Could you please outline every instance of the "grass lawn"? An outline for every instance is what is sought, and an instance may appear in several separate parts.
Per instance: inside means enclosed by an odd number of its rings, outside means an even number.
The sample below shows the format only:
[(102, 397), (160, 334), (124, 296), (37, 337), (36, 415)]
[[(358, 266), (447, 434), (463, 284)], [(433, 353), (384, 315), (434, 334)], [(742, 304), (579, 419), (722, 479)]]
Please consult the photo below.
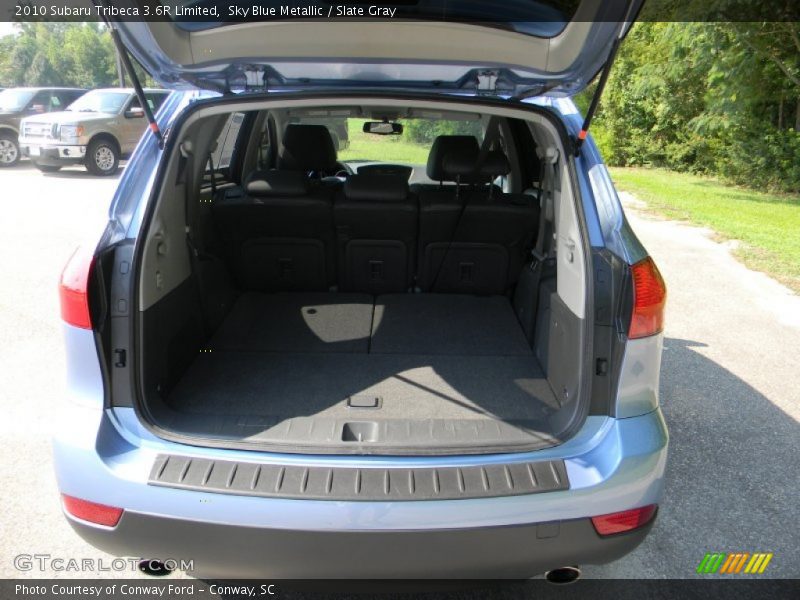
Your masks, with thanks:
[(396, 136), (383, 136), (363, 133), (362, 129), (364, 121), (357, 119), (348, 119), (348, 134), (350, 142), (349, 147), (339, 151), (338, 156), (340, 161), (356, 160), (361, 159), (413, 165), (426, 164), (430, 147), (409, 141), (404, 135)]
[(776, 195), (725, 185), (714, 179), (656, 169), (632, 168), (610, 168), (612, 177), (618, 189), (629, 192), (648, 204), (649, 209), (666, 217), (687, 220), (693, 223), (711, 228), (723, 238), (742, 242), (735, 252), (750, 268), (766, 272), (800, 293), (800, 196)]

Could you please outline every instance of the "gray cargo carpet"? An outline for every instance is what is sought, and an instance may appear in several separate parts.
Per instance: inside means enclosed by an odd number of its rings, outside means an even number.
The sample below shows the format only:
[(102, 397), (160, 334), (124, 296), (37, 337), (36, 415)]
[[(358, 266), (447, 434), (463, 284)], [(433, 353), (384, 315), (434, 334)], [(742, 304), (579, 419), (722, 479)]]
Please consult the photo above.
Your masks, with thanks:
[[(280, 425), (290, 431), (293, 423), (314, 418), (321, 425), (355, 421), (414, 423), (435, 420), (441, 423), (497, 423), (497, 436), (506, 425), (547, 432), (547, 417), (558, 409), (558, 403), (520, 328), (507, 297), (480, 297), (445, 295), (394, 295), (374, 297), (356, 294), (250, 294), (243, 295), (210, 342), (211, 352), (200, 354), (167, 399), (174, 427), (185, 417), (185, 427), (202, 427), (203, 415), (210, 417), (205, 424), (219, 433), (230, 432), (231, 424), (255, 434)], [(368, 409), (351, 404), (375, 404)]]

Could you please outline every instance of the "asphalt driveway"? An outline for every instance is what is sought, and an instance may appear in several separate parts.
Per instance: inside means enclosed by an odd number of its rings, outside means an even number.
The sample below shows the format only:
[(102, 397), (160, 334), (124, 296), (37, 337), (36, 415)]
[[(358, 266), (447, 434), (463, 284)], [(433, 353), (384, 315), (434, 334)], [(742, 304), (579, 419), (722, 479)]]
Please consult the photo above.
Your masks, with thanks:
[[(796, 514), (800, 501), (797, 461), (800, 438), (800, 298), (767, 277), (744, 269), (708, 232), (681, 224), (641, 216), (628, 198), (630, 221), (662, 269), (670, 290), (662, 380), (662, 404), (672, 435), (666, 499), (653, 533), (635, 553), (617, 564), (584, 568), (586, 577), (691, 577), (706, 551), (774, 552), (767, 574), (776, 577), (800, 577), (799, 529)], [(70, 253), (87, 233), (95, 233), (104, 220), (116, 179), (94, 179), (78, 168), (47, 176), (24, 164), (0, 173), (0, 408), (4, 460), (0, 461), (0, 498), (4, 512), (0, 525), (0, 577), (97, 577), (97, 572), (19, 571), (13, 560), (20, 553), (110, 560), (77, 538), (62, 517), (51, 467), (49, 438), (64, 407), (59, 392), (64, 364), (56, 289), (58, 275)], [(130, 571), (110, 575), (130, 578)]]

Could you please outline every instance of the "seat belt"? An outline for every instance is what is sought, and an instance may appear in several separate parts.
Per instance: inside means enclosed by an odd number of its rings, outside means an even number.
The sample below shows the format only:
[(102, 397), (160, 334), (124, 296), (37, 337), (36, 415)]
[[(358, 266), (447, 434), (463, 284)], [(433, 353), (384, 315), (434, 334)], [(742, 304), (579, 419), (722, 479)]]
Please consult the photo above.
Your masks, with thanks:
[(189, 251), (191, 276), (195, 283), (201, 314), (201, 327), (204, 339), (207, 339), (207, 328), (206, 317), (207, 313), (205, 305), (204, 290), (200, 268), (201, 253), (193, 237), (196, 227), (195, 218), (196, 210), (192, 209), (194, 203), (192, 182), (194, 158), (194, 151), (191, 142), (185, 141), (180, 146), (180, 153), (184, 160), (182, 172), (182, 180), (184, 187), (185, 217), (186, 223), (185, 229), (187, 246)]
[(555, 148), (548, 148), (545, 153), (544, 164), (545, 176), (548, 176), (547, 189), (540, 199), (540, 215), (539, 230), (535, 247), (531, 252), (534, 260), (532, 264), (541, 265), (549, 258), (549, 253), (552, 240), (554, 216), (555, 181), (557, 177), (559, 154)]
[(536, 318), (540, 293), (540, 284), (545, 267), (552, 257), (551, 253), (554, 227), (554, 209), (555, 183), (558, 171), (559, 152), (553, 148), (548, 148), (543, 159), (544, 169), (544, 176), (547, 180), (546, 191), (540, 195), (540, 214), (539, 225), (535, 247), (531, 251), (532, 259), (528, 266), (529, 271), (525, 286), (532, 291), (533, 297), (528, 305), (530, 313), (526, 314), (524, 299), (520, 297), (522, 293), (521, 284), (517, 285), (514, 304), (517, 308), (518, 316), (531, 342), (535, 331)]
[(209, 152), (207, 165), (208, 164), (211, 180), (212, 202), (216, 197), (217, 188), (216, 177), (216, 173), (213, 162), (213, 154)]
[(499, 139), (500, 125), (499, 117), (494, 116), (490, 118), (486, 131), (475, 166), (476, 172), (483, 165), (496, 140)]

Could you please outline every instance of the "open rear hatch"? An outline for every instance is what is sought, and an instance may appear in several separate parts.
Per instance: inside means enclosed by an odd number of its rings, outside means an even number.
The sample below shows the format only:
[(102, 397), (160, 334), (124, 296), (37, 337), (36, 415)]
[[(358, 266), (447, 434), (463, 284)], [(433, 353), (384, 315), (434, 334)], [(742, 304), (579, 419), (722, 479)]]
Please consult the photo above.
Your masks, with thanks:
[[(398, 2), (391, 19), (370, 17), (369, 7), (361, 3), (363, 17), (344, 12), (343, 2), (302, 2), (303, 10), (287, 11), (288, 2), (266, 0), (256, 3), (218, 3), (213, 0), (178, 1), (182, 13), (158, 17), (153, 14), (162, 5), (132, 1), (128, 5), (149, 16), (146, 21), (108, 19), (119, 31), (125, 46), (161, 84), (171, 87), (193, 86), (220, 91), (236, 90), (361, 89), (429, 90), (440, 94), (474, 92), (517, 98), (545, 93), (574, 94), (583, 89), (607, 62), (615, 41), (625, 35), (643, 0), (510, 0), (502, 2), (483, 0)], [(100, 0), (100, 4), (120, 6), (118, 2)]]

